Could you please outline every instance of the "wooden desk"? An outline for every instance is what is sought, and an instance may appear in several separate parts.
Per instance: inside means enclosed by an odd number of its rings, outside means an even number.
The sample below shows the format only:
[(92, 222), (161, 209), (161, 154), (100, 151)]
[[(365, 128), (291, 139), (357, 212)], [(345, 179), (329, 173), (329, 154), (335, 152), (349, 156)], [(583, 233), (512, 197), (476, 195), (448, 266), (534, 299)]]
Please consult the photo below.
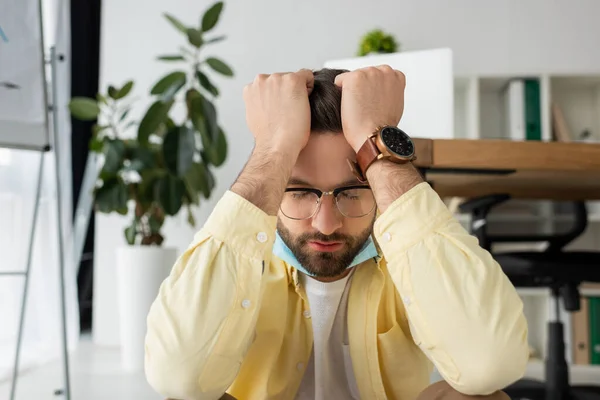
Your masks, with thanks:
[(562, 201), (575, 200), (600, 200), (600, 144), (574, 143), (494, 140), (428, 139), (415, 139), (417, 158), (415, 162), (441, 197), (473, 197), (496, 193), (507, 193), (515, 198), (530, 199), (542, 199)]

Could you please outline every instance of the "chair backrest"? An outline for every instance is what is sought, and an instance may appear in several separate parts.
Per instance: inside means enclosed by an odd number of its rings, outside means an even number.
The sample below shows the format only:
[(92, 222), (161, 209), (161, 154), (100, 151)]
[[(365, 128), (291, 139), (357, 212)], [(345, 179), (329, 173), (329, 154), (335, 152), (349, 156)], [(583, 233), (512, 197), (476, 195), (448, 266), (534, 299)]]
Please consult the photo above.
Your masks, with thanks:
[(491, 235), (487, 233), (488, 217), (493, 208), (509, 200), (510, 196), (503, 194), (497, 194), (470, 199), (466, 201), (459, 206), (460, 212), (471, 213), (471, 233), (478, 238), (481, 246), (490, 251), (492, 243), (502, 243), (547, 242), (548, 246), (545, 251), (548, 252), (556, 252), (560, 251), (567, 245), (584, 233), (587, 228), (588, 222), (588, 215), (586, 205), (584, 201), (577, 201), (569, 203), (574, 219), (572, 226), (567, 232), (548, 235), (519, 235), (515, 234), (507, 235)]

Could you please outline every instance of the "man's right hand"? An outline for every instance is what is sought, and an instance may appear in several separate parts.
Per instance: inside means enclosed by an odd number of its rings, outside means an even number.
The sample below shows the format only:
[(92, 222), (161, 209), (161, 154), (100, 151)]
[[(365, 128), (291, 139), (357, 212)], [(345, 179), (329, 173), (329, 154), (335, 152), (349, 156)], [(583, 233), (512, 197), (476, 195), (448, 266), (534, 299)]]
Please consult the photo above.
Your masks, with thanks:
[(286, 155), (297, 156), (306, 145), (310, 134), (310, 109), (308, 97), (314, 85), (314, 77), (312, 71), (304, 69), (293, 73), (278, 73), (270, 75), (261, 74), (256, 77), (254, 81), (244, 88), (244, 99), (246, 106), (246, 118), (249, 129), (254, 135), (257, 149), (280, 152)]
[(280, 205), (293, 167), (300, 152), (307, 144), (310, 134), (310, 107), (308, 97), (314, 86), (314, 76), (310, 70), (301, 70), (295, 73), (260, 75), (244, 89), (244, 98), (246, 105), (246, 116), (248, 126), (255, 138), (255, 149), (236, 182), (232, 185), (231, 190), (249, 201), (271, 216), (276, 215)]

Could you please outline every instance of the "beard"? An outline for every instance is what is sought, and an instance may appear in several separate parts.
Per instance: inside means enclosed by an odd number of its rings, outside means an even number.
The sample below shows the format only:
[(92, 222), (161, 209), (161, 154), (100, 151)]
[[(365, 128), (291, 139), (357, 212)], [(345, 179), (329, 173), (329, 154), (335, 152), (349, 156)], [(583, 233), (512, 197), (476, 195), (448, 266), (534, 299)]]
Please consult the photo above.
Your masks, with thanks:
[[(356, 236), (337, 233), (326, 235), (319, 233), (306, 233), (295, 236), (278, 220), (277, 229), (283, 241), (290, 249), (300, 264), (311, 274), (316, 277), (329, 278), (335, 277), (342, 274), (362, 249), (372, 232), (372, 225)], [(339, 251), (331, 252), (322, 252), (310, 249), (308, 245), (308, 241), (331, 242), (329, 241), (341, 242), (345, 245)]]

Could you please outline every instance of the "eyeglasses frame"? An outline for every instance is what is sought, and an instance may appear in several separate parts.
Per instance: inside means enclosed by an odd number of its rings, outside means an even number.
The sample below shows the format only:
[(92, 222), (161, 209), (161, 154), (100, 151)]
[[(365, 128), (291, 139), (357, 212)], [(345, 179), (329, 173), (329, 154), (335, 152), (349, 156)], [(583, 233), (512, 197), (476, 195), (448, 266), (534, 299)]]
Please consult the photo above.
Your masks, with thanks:
[(344, 217), (349, 218), (361, 218), (365, 216), (370, 214), (376, 207), (376, 201), (373, 202), (373, 207), (369, 211), (364, 214), (360, 216), (353, 216), (355, 217), (348, 216), (341, 211), (337, 202), (337, 196), (342, 192), (346, 190), (357, 189), (371, 189), (371, 187), (367, 185), (353, 185), (347, 186), (339, 187), (329, 191), (324, 191), (314, 188), (299, 187), (291, 188), (286, 188), (284, 193), (291, 192), (309, 192), (313, 193), (318, 196), (317, 206), (315, 211), (310, 216), (303, 218), (294, 218), (290, 217), (284, 213), (280, 205), (280, 210), (284, 216), (290, 219), (295, 220), (304, 220), (309, 219), (313, 217), (319, 212), (322, 202), (323, 196), (327, 196), (329, 195), (333, 196), (336, 208)]

